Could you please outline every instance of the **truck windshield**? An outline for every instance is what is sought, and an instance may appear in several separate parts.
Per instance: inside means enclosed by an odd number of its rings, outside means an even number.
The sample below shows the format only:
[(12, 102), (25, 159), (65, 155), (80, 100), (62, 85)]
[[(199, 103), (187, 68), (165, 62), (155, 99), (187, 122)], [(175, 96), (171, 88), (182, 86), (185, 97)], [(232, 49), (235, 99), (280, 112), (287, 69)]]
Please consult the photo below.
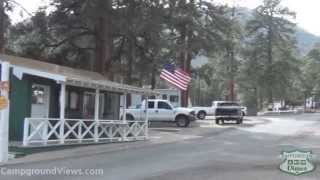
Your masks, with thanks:
[(231, 102), (225, 102), (221, 103), (218, 103), (218, 106), (239, 106), (239, 104)]

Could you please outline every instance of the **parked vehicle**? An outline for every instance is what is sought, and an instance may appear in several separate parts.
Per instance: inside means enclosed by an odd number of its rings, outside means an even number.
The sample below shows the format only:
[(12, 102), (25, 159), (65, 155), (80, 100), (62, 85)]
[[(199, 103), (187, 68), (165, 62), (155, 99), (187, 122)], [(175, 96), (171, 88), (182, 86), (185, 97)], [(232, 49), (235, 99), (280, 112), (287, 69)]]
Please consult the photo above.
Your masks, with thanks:
[(245, 107), (241, 107), (238, 103), (229, 101), (214, 101), (211, 107), (193, 107), (196, 113), (198, 119), (205, 119), (206, 116), (215, 116), (216, 122), (218, 123), (222, 122), (222, 123), (226, 120), (236, 120), (238, 124), (242, 123), (243, 116), (246, 114), (247, 108)]
[(216, 124), (224, 123), (225, 121), (234, 120), (235, 120), (237, 124), (241, 124), (243, 121), (243, 114), (241, 108), (241, 107), (238, 103), (229, 101), (217, 101), (213, 102), (213, 108), (215, 112), (215, 118)]
[[(174, 108), (175, 107), (181, 107), (180, 95), (180, 91), (177, 89), (155, 89), (153, 90), (159, 93), (157, 96), (151, 96), (148, 98), (153, 99), (157, 99), (168, 100)], [(134, 106), (141, 105), (141, 103), (144, 97), (141, 95), (135, 94), (131, 94), (130, 98), (131, 104), (131, 106)], [(149, 87), (144, 87), (149, 89), (151, 88)], [(123, 98), (125, 98), (125, 96), (120, 97)], [(121, 102), (123, 102), (122, 100)]]
[(214, 113), (215, 113), (213, 108), (211, 107), (192, 107), (193, 110), (195, 110), (195, 113), (198, 119), (202, 120), (206, 118), (206, 116), (214, 115)]
[[(170, 102), (166, 100), (155, 99), (152, 99), (148, 100), (148, 117), (149, 121), (156, 121), (175, 122), (178, 127), (188, 127), (191, 121), (195, 121), (196, 119), (194, 110), (189, 108), (185, 108), (177, 107), (179, 108), (174, 108)], [(126, 110), (126, 119), (129, 120), (142, 120), (145, 118), (146, 114), (146, 110), (145, 106), (146, 101), (144, 100), (141, 105), (142, 106), (138, 106), (135, 108), (131, 108)]]

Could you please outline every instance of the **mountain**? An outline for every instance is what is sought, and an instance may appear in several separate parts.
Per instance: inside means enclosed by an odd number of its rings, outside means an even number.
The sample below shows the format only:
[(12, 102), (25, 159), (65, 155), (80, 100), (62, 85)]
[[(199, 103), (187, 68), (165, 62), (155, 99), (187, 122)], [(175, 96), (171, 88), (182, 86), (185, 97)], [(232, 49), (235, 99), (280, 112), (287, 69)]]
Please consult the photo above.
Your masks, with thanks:
[[(295, 32), (297, 42), (297, 46), (299, 53), (301, 56), (305, 56), (313, 48), (316, 43), (320, 43), (320, 37), (309, 32), (305, 30), (301, 27), (297, 26), (296, 34)], [(237, 14), (241, 17), (240, 19), (240, 23), (244, 26), (248, 20), (252, 18), (252, 14), (253, 10), (243, 7), (239, 7), (237, 10)], [(196, 68), (200, 67), (208, 62), (208, 58), (203, 56), (197, 56), (192, 62), (192, 66)]]
[[(305, 30), (301, 27), (297, 26), (296, 33), (297, 47), (300, 54), (300, 55), (304, 56), (305, 55), (313, 48), (316, 43), (320, 42), (320, 37), (313, 34)], [(238, 9), (238, 13), (241, 18), (240, 22), (244, 25), (246, 22), (252, 18), (253, 10), (243, 7), (239, 7)]]
[(296, 32), (297, 46), (300, 53), (300, 54), (304, 56), (305, 55), (313, 48), (315, 44), (320, 42), (320, 37), (308, 32), (303, 29), (299, 27), (298, 27)]

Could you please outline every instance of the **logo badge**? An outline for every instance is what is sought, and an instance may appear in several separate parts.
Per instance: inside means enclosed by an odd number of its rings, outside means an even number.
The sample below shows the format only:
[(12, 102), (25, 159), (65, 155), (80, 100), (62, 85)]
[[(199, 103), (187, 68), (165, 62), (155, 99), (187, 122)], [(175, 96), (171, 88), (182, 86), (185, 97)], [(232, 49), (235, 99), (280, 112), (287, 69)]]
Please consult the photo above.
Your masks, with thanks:
[(282, 162), (280, 165), (280, 170), (287, 173), (295, 175), (299, 175), (313, 171), (315, 169), (315, 165), (312, 162), (312, 153), (311, 151), (307, 151), (293, 150), (295, 151), (282, 152), (281, 157), (283, 161)]

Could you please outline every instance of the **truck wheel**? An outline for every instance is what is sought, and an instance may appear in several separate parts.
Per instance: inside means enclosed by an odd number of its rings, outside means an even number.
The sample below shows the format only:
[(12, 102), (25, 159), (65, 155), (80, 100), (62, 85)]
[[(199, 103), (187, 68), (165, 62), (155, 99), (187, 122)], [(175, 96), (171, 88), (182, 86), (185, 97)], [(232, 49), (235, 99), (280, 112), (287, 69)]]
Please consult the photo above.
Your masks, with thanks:
[(202, 111), (200, 111), (200, 113), (199, 111), (197, 115), (198, 119), (202, 120), (205, 119), (206, 115), (206, 112)]
[(132, 115), (128, 114), (126, 114), (126, 120), (133, 121), (134, 119), (134, 117)]
[(223, 120), (219, 119), (217, 119), (216, 122), (217, 126), (218, 125), (223, 123)]
[(185, 116), (178, 116), (175, 121), (176, 121), (176, 125), (179, 127), (188, 127), (190, 123), (190, 120)]

